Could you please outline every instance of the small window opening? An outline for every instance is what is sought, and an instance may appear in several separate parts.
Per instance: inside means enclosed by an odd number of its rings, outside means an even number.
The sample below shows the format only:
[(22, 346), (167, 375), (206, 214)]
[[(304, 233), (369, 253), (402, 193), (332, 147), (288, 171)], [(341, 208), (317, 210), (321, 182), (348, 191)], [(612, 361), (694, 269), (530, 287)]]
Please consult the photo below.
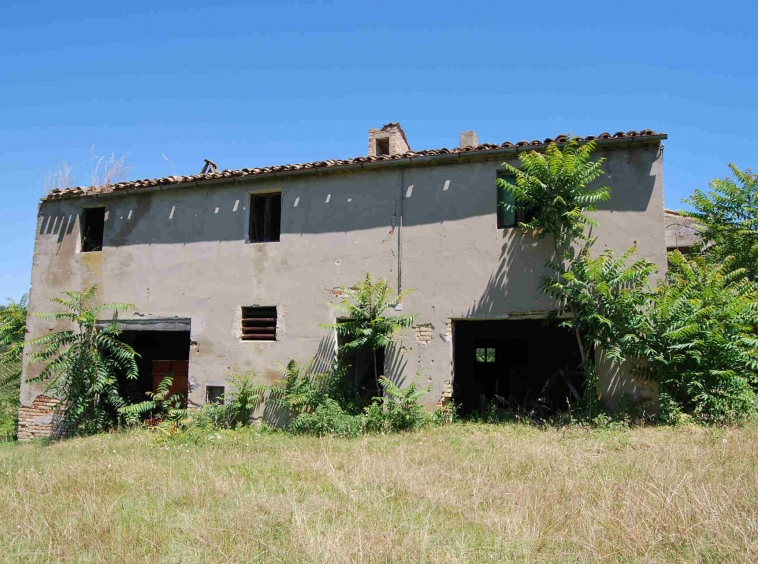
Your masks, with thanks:
[(385, 155), (390, 155), (390, 145), (389, 138), (384, 139), (376, 139), (376, 156)]
[(89, 252), (102, 251), (103, 245), (105, 214), (105, 207), (98, 208), (87, 208), (82, 210), (81, 219), (81, 252)]
[(494, 363), (496, 358), (496, 348), (476, 348), (476, 362), (481, 363)]
[(210, 385), (206, 387), (206, 404), (215, 404), (224, 405), (224, 396), (225, 390), (223, 386), (216, 386)]
[(272, 242), (278, 242), (280, 238), (281, 214), (281, 193), (273, 194), (251, 195), (250, 200), (249, 241), (253, 243)]
[[(534, 210), (528, 209), (507, 209), (504, 204), (515, 205), (515, 199), (513, 193), (498, 185), (497, 188), (497, 229), (503, 229), (512, 227), (516, 227), (521, 223), (528, 223), (534, 219)], [(515, 183), (515, 175), (509, 174), (500, 174), (497, 178), (502, 179), (511, 184)]]
[(248, 341), (276, 341), (277, 312), (276, 307), (242, 307), (242, 316), (241, 339)]

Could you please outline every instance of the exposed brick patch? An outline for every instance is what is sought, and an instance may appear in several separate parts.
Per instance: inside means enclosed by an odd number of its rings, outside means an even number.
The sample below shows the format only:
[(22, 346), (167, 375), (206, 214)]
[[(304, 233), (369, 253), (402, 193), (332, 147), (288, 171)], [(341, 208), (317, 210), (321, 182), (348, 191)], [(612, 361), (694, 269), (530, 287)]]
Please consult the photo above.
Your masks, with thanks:
[(444, 380), (445, 388), (437, 404), (438, 407), (443, 407), (448, 405), (452, 403), (453, 399), (453, 388), (450, 380)]
[(416, 336), (417, 341), (423, 346), (425, 346), (433, 339), (434, 327), (431, 323), (426, 323), (413, 326), (415, 330)]
[(47, 438), (57, 435), (56, 428), (60, 419), (61, 409), (59, 408), (60, 400), (44, 395), (39, 395), (34, 400), (31, 407), (19, 407), (17, 436), (19, 441), (25, 441), (37, 438)]

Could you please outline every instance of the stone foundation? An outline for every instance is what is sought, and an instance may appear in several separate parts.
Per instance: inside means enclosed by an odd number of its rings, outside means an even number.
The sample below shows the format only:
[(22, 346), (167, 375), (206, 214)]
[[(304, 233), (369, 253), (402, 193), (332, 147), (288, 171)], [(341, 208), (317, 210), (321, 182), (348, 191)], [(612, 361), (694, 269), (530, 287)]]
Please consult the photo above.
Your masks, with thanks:
[(39, 395), (34, 400), (31, 407), (19, 407), (17, 436), (19, 441), (26, 441), (37, 438), (49, 438), (57, 434), (56, 427), (60, 426), (56, 423), (60, 420), (60, 409), (58, 409), (61, 400), (43, 395)]

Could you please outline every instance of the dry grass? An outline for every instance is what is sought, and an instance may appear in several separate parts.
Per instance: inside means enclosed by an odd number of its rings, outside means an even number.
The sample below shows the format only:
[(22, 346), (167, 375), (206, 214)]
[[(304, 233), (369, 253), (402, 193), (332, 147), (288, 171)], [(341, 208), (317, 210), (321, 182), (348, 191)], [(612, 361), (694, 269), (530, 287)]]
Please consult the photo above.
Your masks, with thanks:
[(344, 440), (297, 438), (256, 432), (223, 433), (199, 446), (161, 445), (145, 432), (77, 439), (53, 445), (0, 445), (0, 545), (6, 561), (209, 562), (471, 562), (494, 561), (571, 562), (758, 562), (758, 429), (647, 428), (625, 431), (540, 430), (524, 426), (457, 425), (408, 435)]

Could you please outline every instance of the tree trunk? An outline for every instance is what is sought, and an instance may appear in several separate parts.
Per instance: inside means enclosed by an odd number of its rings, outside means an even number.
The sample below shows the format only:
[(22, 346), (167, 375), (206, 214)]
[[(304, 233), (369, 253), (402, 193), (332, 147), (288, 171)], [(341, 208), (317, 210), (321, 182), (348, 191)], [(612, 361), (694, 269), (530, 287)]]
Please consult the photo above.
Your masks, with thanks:
[[(582, 363), (583, 369), (586, 373), (588, 360), (587, 358), (587, 354), (584, 347), (579, 329), (575, 327), (575, 333), (580, 352)], [(575, 317), (576, 314), (572, 312)]]
[[(580, 353), (582, 366), (582, 370), (586, 379), (587, 375), (588, 365), (587, 351), (585, 349), (579, 329), (575, 327), (575, 334)], [(554, 237), (553, 241), (554, 245), (554, 252), (559, 258), (561, 268), (561, 272), (567, 272), (572, 266), (564, 267), (564, 263), (558, 243)], [(576, 312), (573, 307), (570, 307), (570, 311), (573, 317), (576, 318)], [(561, 282), (561, 276), (559, 273), (558, 277), (558, 281)]]

